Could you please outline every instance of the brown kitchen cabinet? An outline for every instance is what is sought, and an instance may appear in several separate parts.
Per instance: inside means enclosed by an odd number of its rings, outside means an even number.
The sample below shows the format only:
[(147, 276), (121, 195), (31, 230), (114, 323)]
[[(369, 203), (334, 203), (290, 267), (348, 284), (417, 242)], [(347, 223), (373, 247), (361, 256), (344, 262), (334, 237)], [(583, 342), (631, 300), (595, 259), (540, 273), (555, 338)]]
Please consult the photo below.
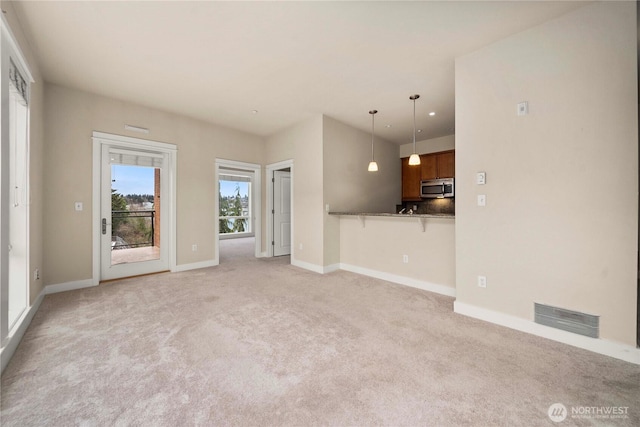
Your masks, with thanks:
[(420, 192), (421, 170), (420, 166), (412, 166), (408, 165), (408, 158), (402, 158), (402, 201), (417, 201), (421, 200), (420, 196)]
[(423, 155), (421, 157), (421, 179), (423, 180), (443, 178), (450, 178), (455, 177), (455, 151), (453, 150)]
[(402, 158), (402, 201), (420, 201), (420, 181), (424, 180), (442, 178), (450, 178), (455, 177), (455, 150), (450, 150), (441, 152), (422, 155), (420, 157), (421, 161), (420, 165), (412, 166), (408, 165), (408, 158)]

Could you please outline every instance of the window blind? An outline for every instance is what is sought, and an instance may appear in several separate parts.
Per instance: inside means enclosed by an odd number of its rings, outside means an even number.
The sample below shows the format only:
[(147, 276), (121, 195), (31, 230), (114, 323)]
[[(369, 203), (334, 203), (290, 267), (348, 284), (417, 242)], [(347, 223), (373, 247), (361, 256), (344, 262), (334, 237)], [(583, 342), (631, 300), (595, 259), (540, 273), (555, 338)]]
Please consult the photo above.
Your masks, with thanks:
[(26, 81), (13, 61), (10, 58), (9, 76), (10, 84), (10, 88), (16, 92), (19, 96), (21, 102), (26, 106), (28, 103), (27, 90), (28, 92), (28, 85)]
[(251, 178), (246, 176), (228, 175), (219, 175), (219, 179), (223, 181), (242, 182), (251, 182)]
[(163, 164), (163, 155), (161, 154), (138, 152), (126, 150), (110, 149), (109, 151), (110, 163), (115, 164), (135, 166), (140, 166), (158, 168), (162, 168)]

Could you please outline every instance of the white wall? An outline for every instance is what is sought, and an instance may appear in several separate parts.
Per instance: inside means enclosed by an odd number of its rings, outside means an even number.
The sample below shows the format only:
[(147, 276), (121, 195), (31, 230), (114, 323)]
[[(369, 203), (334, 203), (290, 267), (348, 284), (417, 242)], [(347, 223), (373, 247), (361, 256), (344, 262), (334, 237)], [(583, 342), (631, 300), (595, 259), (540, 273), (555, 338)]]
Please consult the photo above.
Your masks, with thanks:
[[(401, 165), (398, 159), (398, 145), (376, 138), (374, 143), (375, 157), (379, 168), (378, 172), (368, 172), (367, 168), (371, 158), (371, 134), (351, 127), (330, 117), (324, 116), (323, 127), (323, 149), (324, 165), (323, 172), (324, 204), (329, 206), (331, 211), (372, 212), (395, 212), (395, 206), (401, 202)], [(330, 216), (325, 211), (324, 216), (324, 266), (334, 265), (340, 262), (340, 226), (338, 217)], [(369, 116), (364, 118), (370, 120)]]
[(332, 211), (339, 210), (377, 212), (392, 212), (400, 201), (401, 172), (398, 157), (398, 146), (381, 139), (375, 141), (376, 159), (379, 165), (379, 173), (368, 173), (367, 168), (371, 154), (371, 135), (326, 116), (318, 115), (266, 139), (265, 164), (294, 159), (294, 237), (292, 262), (322, 271), (324, 267), (335, 265), (340, 262), (340, 239), (338, 218), (329, 216), (325, 208), (328, 203)]
[[(364, 217), (364, 225), (357, 216), (343, 216), (339, 218), (340, 224), (340, 261), (346, 269), (398, 282), (449, 295), (455, 295), (455, 218), (426, 218), (424, 232), (418, 219), (414, 217), (382, 217), (370, 216)], [(403, 254), (408, 256), (408, 263), (403, 263)]]
[[(125, 130), (123, 124), (131, 124), (151, 129), (146, 139), (176, 144), (178, 148), (177, 163), (177, 265), (209, 261), (215, 258), (214, 237), (215, 199), (218, 195), (214, 178), (216, 158), (262, 164), (264, 148), (262, 139), (252, 135), (166, 112), (51, 84), (45, 86), (45, 116), (46, 146), (45, 181), (48, 190), (45, 195), (46, 214), (44, 218), (45, 266), (43, 270), (46, 285), (89, 279), (92, 274), (91, 247), (92, 238), (91, 209), (74, 212), (74, 201), (83, 201), (85, 207), (91, 206), (92, 192), (92, 131), (98, 131), (140, 138), (140, 134)], [(197, 253), (190, 250), (193, 243), (198, 245)]]
[(375, 150), (375, 158), (379, 167), (378, 172), (368, 172), (367, 168), (371, 158), (371, 134), (358, 130), (330, 117), (324, 116), (323, 132), (325, 203), (329, 203), (332, 211), (342, 211), (347, 210), (365, 212), (395, 212), (395, 204), (401, 203), (401, 164), (398, 158), (398, 145), (376, 137), (374, 144)]
[(294, 190), (293, 225), (294, 240), (292, 244), (292, 263), (302, 263), (307, 266), (321, 267), (323, 263), (323, 190), (322, 115), (317, 115), (267, 138), (265, 152), (266, 164), (293, 159), (294, 163), (293, 186)]
[[(590, 5), (486, 47), (456, 60), (456, 278), (457, 300), (463, 303), (532, 321), (534, 301), (600, 316), (600, 336), (605, 339), (635, 346), (637, 296), (636, 291), (636, 262), (638, 215), (638, 124), (636, 58), (636, 2), (604, 2)], [(530, 115), (516, 117), (516, 103), (528, 100)], [(475, 186), (474, 180), (476, 171), (487, 171), (487, 185)], [(486, 275), (488, 282), (486, 290), (476, 287), (477, 275)], [(476, 194), (487, 194), (487, 207), (476, 206)]]
[[(426, 154), (443, 151), (451, 150), (455, 149), (455, 134), (426, 140), (416, 141), (416, 150), (417, 154)], [(400, 158), (409, 157), (413, 152), (413, 143), (405, 144), (400, 146)]]

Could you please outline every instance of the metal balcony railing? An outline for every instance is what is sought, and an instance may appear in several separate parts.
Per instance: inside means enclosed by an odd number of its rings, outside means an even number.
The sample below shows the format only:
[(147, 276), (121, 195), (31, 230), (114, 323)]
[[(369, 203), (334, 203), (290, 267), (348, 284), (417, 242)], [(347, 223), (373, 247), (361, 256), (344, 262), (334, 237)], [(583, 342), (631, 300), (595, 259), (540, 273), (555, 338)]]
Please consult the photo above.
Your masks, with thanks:
[[(126, 249), (149, 246), (155, 246), (155, 210), (137, 210), (135, 211), (112, 211), (112, 239), (111, 250)], [(136, 219), (141, 218), (145, 219), (143, 223), (130, 221)], [(148, 224), (151, 229), (145, 229), (144, 224)]]
[(232, 234), (237, 233), (240, 231), (223, 232), (223, 226), (222, 228), (223, 221), (226, 221), (227, 229), (233, 229), (234, 222), (239, 219), (244, 220), (245, 229), (242, 233), (251, 232), (250, 216), (219, 216), (220, 224), (221, 225), (220, 230), (220, 234)]

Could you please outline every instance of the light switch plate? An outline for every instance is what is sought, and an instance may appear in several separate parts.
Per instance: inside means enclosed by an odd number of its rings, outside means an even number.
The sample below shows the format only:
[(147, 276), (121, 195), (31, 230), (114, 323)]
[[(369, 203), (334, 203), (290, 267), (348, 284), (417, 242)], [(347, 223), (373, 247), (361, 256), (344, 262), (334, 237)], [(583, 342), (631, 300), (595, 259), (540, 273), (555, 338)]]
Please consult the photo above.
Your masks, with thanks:
[(477, 283), (478, 287), (482, 288), (486, 288), (487, 286), (487, 280), (486, 276), (478, 276), (477, 279)]
[(476, 176), (476, 184), (480, 185), (484, 185), (486, 182), (486, 173), (484, 172), (478, 172)]
[(83, 202), (75, 202), (74, 207), (75, 205), (75, 211), (83, 211)]

